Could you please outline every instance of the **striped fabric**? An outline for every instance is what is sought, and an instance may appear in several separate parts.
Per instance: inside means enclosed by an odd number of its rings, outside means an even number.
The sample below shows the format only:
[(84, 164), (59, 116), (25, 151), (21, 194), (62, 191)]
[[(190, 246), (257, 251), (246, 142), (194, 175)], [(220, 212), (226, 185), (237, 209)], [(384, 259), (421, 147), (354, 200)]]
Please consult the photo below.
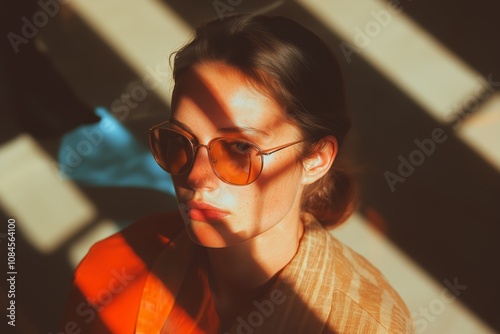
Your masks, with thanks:
[[(78, 328), (84, 333), (133, 333), (140, 334), (173, 333), (178, 334), (201, 333), (267, 334), (290, 333), (413, 333), (412, 319), (404, 303), (378, 270), (365, 259), (334, 238), (310, 214), (303, 214), (304, 232), (296, 255), (283, 269), (266, 292), (246, 307), (246, 311), (238, 316), (231, 327), (222, 329), (212, 300), (206, 271), (207, 257), (205, 248), (193, 244), (183, 229), (175, 228), (175, 239), (171, 230), (166, 236), (151, 229), (157, 226), (164, 226), (165, 222), (148, 223), (142, 222), (142, 230), (135, 224), (123, 232), (96, 244), (78, 267), (75, 278), (75, 287), (69, 299), (65, 323), (79, 319)], [(104, 305), (99, 305), (97, 321), (89, 317), (82, 319), (82, 303), (96, 300), (116, 274), (117, 270), (132, 274), (135, 280), (126, 286), (109, 302)], [(170, 214), (169, 220), (181, 218)], [(163, 242), (155, 245), (154, 240)], [(132, 318), (123, 319), (126, 314)], [(78, 312), (71, 312), (74, 307)]]
[(285, 307), (276, 308), (272, 321), (267, 321), (255, 333), (414, 333), (412, 319), (404, 303), (380, 272), (361, 256), (334, 238), (310, 215), (304, 213), (303, 218), (306, 228), (297, 254), (281, 273), (276, 288), (284, 291), (288, 299)]

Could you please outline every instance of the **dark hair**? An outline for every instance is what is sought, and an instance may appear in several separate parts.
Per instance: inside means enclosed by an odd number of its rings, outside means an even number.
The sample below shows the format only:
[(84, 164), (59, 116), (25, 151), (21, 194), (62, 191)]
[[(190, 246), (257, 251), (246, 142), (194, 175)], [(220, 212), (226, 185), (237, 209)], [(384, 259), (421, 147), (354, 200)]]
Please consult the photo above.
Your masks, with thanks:
[[(293, 118), (307, 140), (303, 156), (306, 157), (323, 138), (330, 135), (335, 137), (340, 147), (350, 127), (350, 121), (346, 110), (342, 76), (336, 59), (330, 50), (315, 34), (291, 20), (283, 17), (270, 17), (246, 14), (227, 17), (223, 21), (217, 20), (209, 22), (197, 28), (194, 39), (174, 54), (173, 75), (176, 81), (183, 72), (197, 64), (214, 61), (221, 61), (240, 70), (258, 85), (265, 88), (270, 95), (283, 107), (287, 115)], [(347, 171), (340, 168), (336, 161), (328, 174), (305, 189), (302, 200), (302, 210), (311, 213), (327, 228), (345, 220), (354, 210), (354, 184)]]

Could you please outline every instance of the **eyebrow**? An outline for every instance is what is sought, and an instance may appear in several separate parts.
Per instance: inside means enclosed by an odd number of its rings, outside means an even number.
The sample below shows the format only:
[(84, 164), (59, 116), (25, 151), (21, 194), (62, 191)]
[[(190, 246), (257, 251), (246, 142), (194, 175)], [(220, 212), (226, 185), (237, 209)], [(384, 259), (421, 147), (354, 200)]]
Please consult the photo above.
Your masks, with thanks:
[[(266, 132), (262, 130), (253, 127), (247, 126), (232, 126), (230, 127), (226, 127), (217, 129), (217, 132), (221, 134), (244, 133), (248, 133), (254, 135), (261, 135), (268, 136), (270, 135)], [(193, 134), (193, 131), (185, 124), (175, 119), (170, 119), (170, 123), (174, 124)]]
[(218, 132), (223, 134), (234, 133), (248, 133), (254, 135), (260, 135), (269, 136), (269, 134), (265, 131), (248, 126), (234, 126), (230, 127), (227, 127), (219, 129), (218, 128)]
[(170, 123), (175, 125), (178, 126), (184, 130), (188, 132), (192, 135), (193, 135), (193, 131), (185, 124), (175, 119), (171, 118), (169, 121)]

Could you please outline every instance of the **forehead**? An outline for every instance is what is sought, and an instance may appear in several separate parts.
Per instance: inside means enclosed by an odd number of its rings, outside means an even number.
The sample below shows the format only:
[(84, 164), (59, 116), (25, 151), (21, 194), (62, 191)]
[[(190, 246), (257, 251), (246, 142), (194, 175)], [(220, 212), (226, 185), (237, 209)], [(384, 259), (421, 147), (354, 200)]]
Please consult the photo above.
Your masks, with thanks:
[(205, 130), (241, 126), (252, 127), (266, 131), (270, 130), (284, 123), (285, 115), (280, 105), (266, 93), (263, 87), (258, 88), (246, 75), (236, 68), (220, 63), (213, 62), (198, 65), (182, 74), (176, 83), (172, 104), (172, 118), (184, 123), (195, 129), (199, 125), (203, 125)]

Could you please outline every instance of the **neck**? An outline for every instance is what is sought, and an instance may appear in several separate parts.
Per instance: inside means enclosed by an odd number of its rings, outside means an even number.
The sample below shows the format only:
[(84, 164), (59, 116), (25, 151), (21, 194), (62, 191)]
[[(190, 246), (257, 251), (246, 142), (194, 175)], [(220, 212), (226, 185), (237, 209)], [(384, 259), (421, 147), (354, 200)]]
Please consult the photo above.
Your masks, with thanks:
[(294, 220), (284, 219), (268, 230), (253, 238), (235, 246), (224, 248), (208, 248), (207, 251), (213, 279), (213, 287), (214, 293), (223, 296), (254, 295), (277, 273), (293, 258), (297, 251), (304, 228), (297, 213)]

